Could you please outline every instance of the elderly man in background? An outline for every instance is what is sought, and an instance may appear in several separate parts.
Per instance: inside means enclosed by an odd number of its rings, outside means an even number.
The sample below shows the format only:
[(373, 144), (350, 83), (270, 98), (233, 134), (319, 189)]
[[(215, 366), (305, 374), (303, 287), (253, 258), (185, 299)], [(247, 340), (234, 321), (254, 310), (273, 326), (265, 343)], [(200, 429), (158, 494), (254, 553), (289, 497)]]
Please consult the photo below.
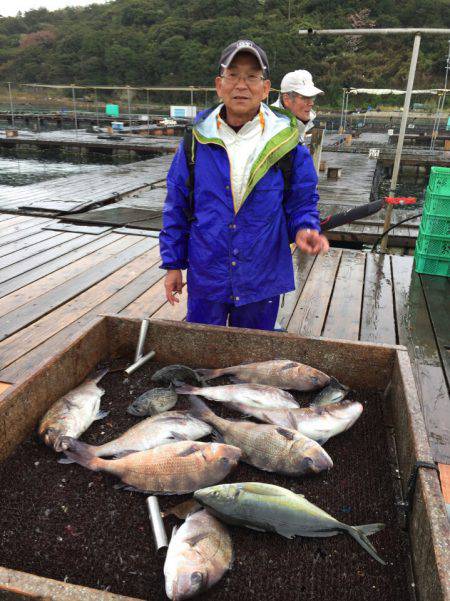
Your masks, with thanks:
[[(187, 322), (273, 330), (276, 319), (280, 295), (295, 288), (290, 242), (294, 242), (305, 253), (316, 254), (328, 250), (328, 241), (320, 234), (316, 172), (309, 151), (300, 144), (296, 120), (287, 113), (269, 108), (264, 102), (270, 90), (269, 67), (265, 52), (251, 40), (240, 40), (225, 48), (219, 62), (219, 72), (215, 82), (220, 104), (201, 113), (193, 127), (191, 140), (184, 139), (176, 153), (167, 177), (167, 194), (163, 214), (163, 226), (160, 236), (161, 268), (168, 270), (165, 280), (166, 297), (171, 304), (178, 301), (176, 294), (182, 292), (182, 270), (187, 269), (188, 302)], [(287, 186), (278, 163), (289, 152), (292, 160), (291, 176)]]
[(300, 140), (304, 141), (307, 132), (314, 127), (314, 120), (317, 114), (312, 110), (316, 96), (324, 92), (314, 85), (311, 73), (305, 70), (298, 70), (288, 73), (284, 76), (281, 82), (279, 99), (271, 106), (287, 109), (297, 118)]

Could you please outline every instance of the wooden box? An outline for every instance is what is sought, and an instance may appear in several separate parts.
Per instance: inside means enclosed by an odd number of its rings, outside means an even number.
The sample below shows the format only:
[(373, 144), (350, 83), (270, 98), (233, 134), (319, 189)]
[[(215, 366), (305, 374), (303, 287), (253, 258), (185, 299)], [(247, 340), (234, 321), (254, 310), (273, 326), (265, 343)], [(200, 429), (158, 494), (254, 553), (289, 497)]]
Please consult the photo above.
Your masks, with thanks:
[[(413, 495), (409, 523), (409, 533), (416, 587), (420, 601), (450, 601), (450, 530), (437, 473), (430, 465), (432, 458), (407, 352), (404, 347), (301, 337), (293, 334), (226, 328), (153, 320), (150, 324), (144, 351), (156, 350), (155, 361), (168, 364), (189, 363), (202, 367), (218, 367), (279, 357), (301, 361), (329, 372), (355, 389), (383, 391), (389, 383), (383, 406), (395, 431), (398, 462), (403, 491), (406, 495), (412, 476), (417, 477)], [(39, 419), (54, 401), (81, 382), (98, 362), (126, 355), (132, 360), (139, 333), (140, 321), (106, 315), (66, 348), (56, 349), (53, 359), (44, 362), (25, 383), (12, 387), (0, 396), (0, 460), (4, 459), (33, 431)], [(0, 567), (0, 598), (39, 598), (64, 600), (109, 601), (130, 598)]]

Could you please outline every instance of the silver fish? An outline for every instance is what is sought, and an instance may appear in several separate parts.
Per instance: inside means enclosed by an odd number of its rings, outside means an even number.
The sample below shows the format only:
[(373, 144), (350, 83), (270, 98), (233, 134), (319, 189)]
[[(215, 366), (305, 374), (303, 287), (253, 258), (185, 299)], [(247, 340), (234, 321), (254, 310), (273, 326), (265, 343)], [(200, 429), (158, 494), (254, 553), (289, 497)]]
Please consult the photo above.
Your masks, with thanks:
[(146, 391), (133, 401), (127, 410), (129, 414), (139, 417), (154, 415), (170, 410), (176, 405), (178, 397), (172, 386), (169, 388), (156, 388)]
[(329, 455), (319, 444), (294, 430), (266, 424), (257, 424), (247, 421), (232, 421), (221, 418), (208, 408), (205, 403), (195, 396), (190, 396), (193, 414), (214, 426), (227, 444), (238, 447), (242, 450), (242, 460), (262, 470), (284, 474), (298, 476), (308, 473), (316, 473), (333, 467), (333, 463)]
[(375, 559), (385, 566), (385, 563), (379, 556), (367, 537), (384, 528), (384, 524), (379, 523), (359, 526), (350, 526), (337, 520), (327, 513), (307, 500), (303, 495), (294, 493), (287, 489), (273, 485), (253, 482), (212, 486), (195, 492), (194, 497), (197, 501), (228, 523), (244, 526), (256, 530), (275, 532), (289, 539), (295, 536), (312, 537), (324, 537), (333, 536), (343, 532), (348, 534), (353, 538)]
[(43, 417), (38, 428), (38, 434), (46, 444), (58, 452), (62, 450), (60, 440), (63, 435), (77, 438), (90, 427), (93, 421), (104, 418), (109, 412), (100, 411), (100, 402), (105, 390), (97, 385), (109, 369), (103, 369), (91, 375), (81, 384), (67, 393), (53, 404)]
[(256, 409), (240, 403), (232, 403), (231, 407), (262, 421), (298, 431), (322, 445), (331, 438), (351, 428), (363, 412), (362, 404), (355, 401), (345, 400), (340, 402), (322, 406), (312, 406), (303, 408), (291, 409)]
[(223, 375), (233, 375), (242, 381), (268, 385), (284, 389), (290, 389), (302, 391), (306, 391), (318, 389), (323, 387), (329, 383), (330, 377), (326, 374), (310, 366), (293, 361), (283, 359), (246, 364), (218, 369), (196, 369), (197, 373), (205, 380), (213, 379)]
[(179, 529), (174, 529), (169, 545), (164, 566), (165, 584), (166, 594), (169, 599), (179, 601), (189, 598), (211, 587), (219, 581), (226, 571), (230, 569), (233, 558), (233, 550), (231, 538), (226, 527), (214, 517), (205, 510), (203, 509), (190, 515)]
[(253, 407), (262, 408), (299, 408), (298, 404), (290, 393), (270, 386), (257, 384), (241, 384), (218, 386), (205, 387), (201, 388), (184, 384), (175, 388), (177, 394), (198, 394), (210, 400), (228, 403), (229, 402), (241, 402)]
[(350, 389), (346, 386), (342, 384), (335, 378), (331, 376), (330, 383), (317, 394), (314, 398), (310, 405), (313, 406), (319, 406), (326, 405), (334, 403), (338, 403), (346, 397)]
[[(211, 427), (204, 422), (192, 416), (186, 411), (168, 411), (145, 419), (136, 424), (119, 437), (107, 443), (98, 446), (85, 444), (80, 442), (81, 447), (86, 455), (93, 457), (118, 456), (131, 451), (142, 451), (181, 440), (195, 440), (206, 436), (211, 433)], [(60, 462), (67, 463), (66, 459)]]

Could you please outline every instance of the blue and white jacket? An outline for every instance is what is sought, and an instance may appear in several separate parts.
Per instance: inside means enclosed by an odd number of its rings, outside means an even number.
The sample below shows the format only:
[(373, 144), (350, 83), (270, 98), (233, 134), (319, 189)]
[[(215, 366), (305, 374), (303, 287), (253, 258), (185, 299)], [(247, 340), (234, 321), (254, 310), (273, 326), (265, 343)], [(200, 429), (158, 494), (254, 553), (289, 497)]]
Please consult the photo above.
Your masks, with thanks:
[[(233, 197), (230, 174), (230, 163), (225, 145), (218, 132), (220, 106), (201, 113), (192, 131), (196, 141), (195, 155), (194, 220), (189, 220), (188, 166), (182, 142), (177, 150), (167, 177), (167, 195), (163, 212), (163, 228), (160, 235), (160, 250), (163, 269), (186, 269), (189, 297), (221, 302), (232, 302), (237, 306), (263, 300), (295, 289), (290, 244), (299, 230), (308, 228), (320, 231), (318, 208), (317, 175), (309, 151), (298, 142), (298, 130), (296, 120), (290, 113), (261, 104), (264, 128), (250, 173), (241, 206), (237, 209)], [(292, 152), (292, 170), (290, 186), (285, 190), (282, 172), (276, 164), (288, 152)]]

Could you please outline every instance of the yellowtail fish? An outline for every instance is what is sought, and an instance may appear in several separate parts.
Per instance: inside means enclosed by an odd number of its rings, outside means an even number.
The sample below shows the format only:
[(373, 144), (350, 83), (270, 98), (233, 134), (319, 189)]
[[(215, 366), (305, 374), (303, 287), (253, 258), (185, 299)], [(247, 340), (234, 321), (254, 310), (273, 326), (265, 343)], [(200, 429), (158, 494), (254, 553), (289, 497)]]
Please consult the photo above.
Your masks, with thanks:
[(229, 523), (243, 526), (256, 530), (271, 532), (275, 532), (289, 539), (295, 536), (312, 537), (325, 537), (346, 533), (356, 540), (370, 555), (380, 563), (386, 565), (380, 557), (367, 537), (384, 528), (384, 524), (379, 523), (356, 526), (351, 526), (337, 520), (321, 509), (307, 500), (303, 495), (294, 493), (287, 489), (270, 484), (245, 482), (239, 483), (218, 485), (196, 491), (194, 497), (197, 501), (223, 520)]

